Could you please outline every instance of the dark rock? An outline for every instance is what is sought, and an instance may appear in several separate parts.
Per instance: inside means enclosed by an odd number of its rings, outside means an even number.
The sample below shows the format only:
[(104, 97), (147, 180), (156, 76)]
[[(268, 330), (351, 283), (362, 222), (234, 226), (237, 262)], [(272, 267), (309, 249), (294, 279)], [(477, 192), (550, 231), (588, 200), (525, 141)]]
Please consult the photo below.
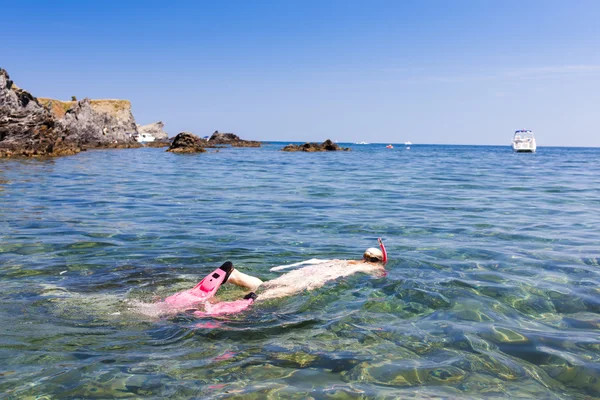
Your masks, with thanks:
[(174, 138), (171, 145), (167, 151), (175, 153), (187, 153), (206, 152), (205, 148), (206, 141), (200, 138), (195, 135), (188, 132), (181, 132)]
[(88, 148), (109, 148), (142, 147), (134, 138), (137, 128), (131, 110), (131, 103), (126, 100), (87, 100), (66, 102), (45, 98), (37, 98), (13, 84), (6, 71), (0, 68), (0, 157), (21, 156), (57, 156), (74, 154)]
[(208, 147), (214, 147), (214, 145), (229, 145), (233, 147), (260, 147), (262, 142), (256, 141), (250, 141), (241, 139), (236, 135), (232, 133), (221, 133), (216, 130), (208, 140)]
[(23, 156), (50, 156), (75, 154), (81, 150), (77, 144), (65, 140), (67, 134), (62, 126), (58, 124), (56, 118), (46, 109), (28, 92), (16, 87), (6, 71), (0, 68), (0, 157)]
[(208, 140), (210, 141), (217, 144), (228, 144), (232, 142), (239, 141), (241, 140), (238, 136), (232, 133), (220, 133), (217, 131), (215, 131)]
[(321, 144), (308, 142), (304, 144), (300, 145), (290, 144), (284, 147), (281, 151), (292, 152), (300, 151), (307, 152), (313, 152), (336, 151), (350, 151), (350, 148), (343, 148), (339, 146), (335, 143), (328, 139)]

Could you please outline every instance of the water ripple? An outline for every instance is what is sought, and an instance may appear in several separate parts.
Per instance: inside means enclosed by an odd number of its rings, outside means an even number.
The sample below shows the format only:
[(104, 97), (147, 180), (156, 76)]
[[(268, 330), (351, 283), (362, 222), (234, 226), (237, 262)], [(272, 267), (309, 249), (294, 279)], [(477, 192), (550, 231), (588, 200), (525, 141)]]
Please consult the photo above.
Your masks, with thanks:
[[(90, 398), (145, 397), (201, 398), (258, 397), (504, 398), (585, 399), (600, 396), (600, 252), (600, 150), (594, 149), (541, 148), (533, 155), (513, 154), (508, 147), (419, 146), (391, 151), (380, 145), (354, 146), (351, 153), (301, 154), (280, 152), (281, 144), (269, 144), (259, 149), (227, 149), (198, 155), (178, 156), (156, 149), (89, 151), (73, 157), (43, 160), (0, 160), (0, 321), (5, 329), (0, 340), (2, 359), (0, 389), (7, 397)], [(198, 319), (187, 313), (148, 316), (136, 312), (132, 304), (145, 305), (190, 286), (227, 259), (241, 269), (266, 279), (277, 277), (269, 267), (311, 258), (357, 258), (383, 236), (391, 257), (385, 277), (353, 276), (296, 297), (260, 303), (241, 315)], [(245, 291), (226, 284), (218, 295), (225, 300), (239, 299)]]

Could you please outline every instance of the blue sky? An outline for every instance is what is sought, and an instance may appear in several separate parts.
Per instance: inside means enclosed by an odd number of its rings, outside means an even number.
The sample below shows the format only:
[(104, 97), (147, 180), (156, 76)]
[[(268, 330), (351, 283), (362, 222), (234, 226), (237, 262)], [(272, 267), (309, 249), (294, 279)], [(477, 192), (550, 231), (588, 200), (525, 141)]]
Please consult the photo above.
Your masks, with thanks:
[(162, 120), (171, 137), (184, 130), (204, 136), (215, 130), (233, 132), (246, 139), (290, 141), (358, 141), (402, 143), (508, 145), (515, 129), (533, 129), (540, 146), (600, 146), (600, 1), (481, 1), (376, 1), (176, 1), (172, 3), (147, 1), (3, 1), (0, 49), (0, 67), (6, 68), (17, 84), (39, 97), (120, 98), (131, 100), (136, 121), (142, 124)]

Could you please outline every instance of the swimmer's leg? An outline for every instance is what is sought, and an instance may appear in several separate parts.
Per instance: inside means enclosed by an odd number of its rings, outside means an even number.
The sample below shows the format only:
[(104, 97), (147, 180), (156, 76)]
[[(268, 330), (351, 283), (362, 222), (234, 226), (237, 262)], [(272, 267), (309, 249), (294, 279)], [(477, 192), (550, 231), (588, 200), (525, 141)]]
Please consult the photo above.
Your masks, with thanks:
[(257, 289), (263, 282), (261, 279), (243, 273), (236, 269), (234, 269), (231, 274), (228, 281), (238, 286), (244, 287), (249, 289), (253, 291)]
[(245, 296), (243, 300), (240, 300), (228, 302), (222, 302), (214, 304), (206, 303), (204, 312), (200, 311), (195, 311), (193, 315), (200, 317), (205, 316), (227, 314), (234, 314), (242, 311), (250, 307), (258, 296), (252, 292)]
[(186, 307), (200, 302), (205, 301), (214, 296), (214, 295), (222, 284), (226, 282), (234, 269), (231, 262), (227, 261), (223, 265), (212, 272), (199, 282), (194, 288), (181, 292), (175, 294), (166, 298), (164, 303), (178, 307)]

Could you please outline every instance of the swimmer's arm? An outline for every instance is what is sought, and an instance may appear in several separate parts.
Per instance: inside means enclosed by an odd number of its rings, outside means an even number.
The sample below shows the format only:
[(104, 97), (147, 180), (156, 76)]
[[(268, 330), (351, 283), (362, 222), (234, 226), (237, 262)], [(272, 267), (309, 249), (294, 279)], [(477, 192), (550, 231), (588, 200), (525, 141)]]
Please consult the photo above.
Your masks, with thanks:
[(243, 273), (236, 269), (234, 269), (229, 276), (228, 281), (229, 282), (235, 285), (247, 288), (251, 290), (255, 290), (263, 283), (260, 279)]
[(277, 271), (286, 269), (291, 268), (302, 265), (311, 265), (318, 264), (330, 261), (332, 260), (326, 260), (318, 259), (314, 258), (316, 259), (312, 259), (292, 264), (273, 267), (269, 270), (272, 271)]

